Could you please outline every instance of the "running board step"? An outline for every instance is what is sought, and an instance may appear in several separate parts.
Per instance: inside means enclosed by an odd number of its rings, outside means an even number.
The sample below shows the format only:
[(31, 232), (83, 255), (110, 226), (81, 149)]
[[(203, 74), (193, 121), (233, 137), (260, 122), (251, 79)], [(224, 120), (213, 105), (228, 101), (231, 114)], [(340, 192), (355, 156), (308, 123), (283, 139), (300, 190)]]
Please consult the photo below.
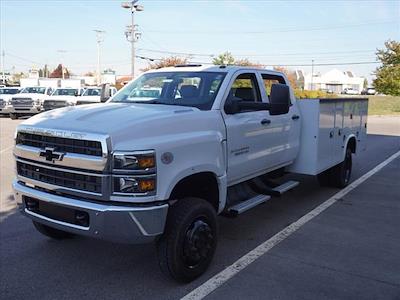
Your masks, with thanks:
[(228, 209), (228, 212), (235, 216), (241, 214), (250, 209), (262, 203), (264, 203), (270, 199), (271, 197), (267, 195), (258, 195), (256, 196), (251, 198), (245, 201), (239, 203), (233, 206)]
[(288, 181), (284, 183), (283, 184), (271, 189), (272, 192), (277, 195), (281, 195), (290, 190), (294, 188), (299, 185), (299, 182), (297, 181)]

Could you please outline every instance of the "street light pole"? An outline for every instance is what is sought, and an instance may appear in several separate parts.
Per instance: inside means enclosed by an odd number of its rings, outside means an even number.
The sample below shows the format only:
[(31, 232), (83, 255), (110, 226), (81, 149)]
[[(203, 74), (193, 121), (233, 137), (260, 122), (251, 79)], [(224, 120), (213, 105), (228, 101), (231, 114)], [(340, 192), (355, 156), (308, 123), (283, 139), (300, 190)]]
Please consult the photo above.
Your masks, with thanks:
[(131, 44), (131, 74), (133, 80), (135, 73), (135, 43), (137, 42), (141, 35), (137, 30), (137, 26), (135, 25), (134, 18), (134, 13), (137, 11), (143, 11), (144, 7), (136, 3), (140, 0), (133, 0), (135, 1), (127, 2), (123, 2), (121, 5), (123, 8), (130, 9), (131, 13), (131, 25), (126, 28), (125, 34), (127, 39)]
[(94, 32), (96, 33), (97, 47), (97, 71), (96, 82), (98, 86), (101, 82), (101, 44), (104, 40), (104, 35), (105, 31), (95, 29)]

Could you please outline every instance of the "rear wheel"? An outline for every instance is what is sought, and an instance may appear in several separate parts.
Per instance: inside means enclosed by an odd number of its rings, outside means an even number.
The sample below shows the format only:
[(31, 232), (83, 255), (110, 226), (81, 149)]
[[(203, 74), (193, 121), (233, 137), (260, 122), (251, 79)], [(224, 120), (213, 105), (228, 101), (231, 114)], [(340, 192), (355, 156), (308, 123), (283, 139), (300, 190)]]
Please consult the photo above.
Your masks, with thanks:
[(42, 234), (53, 239), (61, 239), (70, 238), (74, 235), (73, 234), (47, 226), (43, 224), (33, 221), (33, 224), (36, 229)]
[(157, 248), (159, 263), (162, 272), (176, 280), (182, 282), (190, 282), (205, 272), (212, 260), (217, 244), (217, 228), (216, 213), (212, 205), (203, 199), (195, 198), (185, 198), (178, 201), (175, 205), (171, 207), (168, 216), (166, 230), (158, 242)]
[(347, 186), (349, 183), (351, 178), (352, 166), (352, 154), (351, 150), (347, 147), (344, 161), (333, 168), (332, 171), (331, 175), (332, 181), (332, 185), (339, 188), (343, 188)]

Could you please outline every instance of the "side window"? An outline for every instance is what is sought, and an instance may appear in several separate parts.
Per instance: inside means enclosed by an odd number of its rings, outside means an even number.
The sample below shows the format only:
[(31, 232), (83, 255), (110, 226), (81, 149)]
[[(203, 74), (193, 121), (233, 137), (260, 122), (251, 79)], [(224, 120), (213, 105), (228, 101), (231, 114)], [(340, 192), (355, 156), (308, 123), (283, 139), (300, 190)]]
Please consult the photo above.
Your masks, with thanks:
[(233, 83), (228, 97), (228, 101), (234, 99), (241, 101), (257, 102), (261, 102), (261, 98), (256, 76), (254, 73), (245, 73), (238, 76)]
[(262, 74), (265, 90), (269, 98), (272, 84), (286, 84), (286, 83), (283, 77), (278, 75), (266, 74)]

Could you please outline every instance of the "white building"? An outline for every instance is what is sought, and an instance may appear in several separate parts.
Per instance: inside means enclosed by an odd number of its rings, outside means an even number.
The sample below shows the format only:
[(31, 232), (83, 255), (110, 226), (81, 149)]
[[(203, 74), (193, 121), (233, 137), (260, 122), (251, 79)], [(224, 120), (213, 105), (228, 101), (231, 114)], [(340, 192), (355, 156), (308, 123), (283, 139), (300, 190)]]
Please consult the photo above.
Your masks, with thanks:
[(343, 72), (337, 69), (332, 70), (323, 74), (318, 73), (313, 75), (313, 77), (309, 74), (304, 75), (304, 90), (330, 90), (336, 93), (340, 93), (346, 88), (351, 88), (356, 91), (361, 92), (364, 86), (364, 82), (365, 78), (361, 77), (357, 77), (350, 71)]

